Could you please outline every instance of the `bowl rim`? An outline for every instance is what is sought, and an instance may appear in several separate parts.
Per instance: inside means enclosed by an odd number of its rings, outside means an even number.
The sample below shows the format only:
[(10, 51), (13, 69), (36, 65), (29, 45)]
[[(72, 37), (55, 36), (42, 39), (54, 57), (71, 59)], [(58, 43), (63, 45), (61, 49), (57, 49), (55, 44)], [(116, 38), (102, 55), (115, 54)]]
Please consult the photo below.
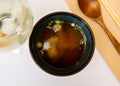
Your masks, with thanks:
[[(92, 58), (94, 53), (95, 47), (95, 42), (94, 35), (91, 28), (86, 21), (82, 18), (73, 13), (61, 11), (57, 12), (50, 13), (46, 15), (39, 20), (38, 21), (33, 28), (33, 30), (30, 36), (29, 41), (29, 49), (32, 57), (35, 63), (42, 69), (48, 73), (54, 75), (61, 76), (65, 76), (72, 75), (80, 71), (86, 67)], [(34, 40), (35, 40), (34, 36), (39, 29), (40, 24), (45, 20), (52, 16), (56, 16), (57, 15), (62, 15), (71, 16), (76, 19), (82, 21), (82, 22), (86, 27), (87, 31), (88, 30), (91, 40), (92, 40), (90, 46), (91, 47), (89, 52), (89, 55), (85, 56), (87, 57), (87, 60), (86, 58), (81, 66), (79, 65), (71, 68), (65, 69), (60, 69), (54, 68), (45, 63), (38, 58), (38, 55), (36, 51), (35, 53), (36, 49), (35, 51), (35, 45), (34, 47), (35, 43)], [(87, 46), (88, 48), (90, 47), (88, 46)]]

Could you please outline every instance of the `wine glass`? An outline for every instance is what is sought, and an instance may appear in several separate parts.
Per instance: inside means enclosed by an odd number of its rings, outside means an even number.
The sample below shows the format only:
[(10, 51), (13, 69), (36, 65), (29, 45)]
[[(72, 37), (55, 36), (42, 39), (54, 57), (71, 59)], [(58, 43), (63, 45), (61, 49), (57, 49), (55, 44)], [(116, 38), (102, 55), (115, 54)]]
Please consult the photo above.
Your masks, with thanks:
[(29, 36), (32, 31), (33, 19), (32, 13), (30, 8), (26, 0), (0, 0), (0, 51), (6, 51), (14, 49), (18, 47), (25, 42), (25, 41)]

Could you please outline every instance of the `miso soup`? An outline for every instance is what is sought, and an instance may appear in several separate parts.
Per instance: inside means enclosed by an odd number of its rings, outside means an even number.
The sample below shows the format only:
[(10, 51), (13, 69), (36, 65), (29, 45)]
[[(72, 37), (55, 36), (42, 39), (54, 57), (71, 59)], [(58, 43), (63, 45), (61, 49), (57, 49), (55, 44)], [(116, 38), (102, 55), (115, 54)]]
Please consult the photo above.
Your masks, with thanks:
[(38, 50), (41, 57), (39, 58), (45, 59), (43, 60), (47, 62), (46, 63), (54, 67), (61, 68), (67, 68), (75, 65), (81, 60), (85, 50), (85, 45), (86, 39), (85, 41), (84, 35), (80, 29), (80, 28), (77, 24), (70, 22), (59, 20), (55, 20), (50, 22), (45, 26), (43, 27), (39, 33), (37, 40), (36, 46)]

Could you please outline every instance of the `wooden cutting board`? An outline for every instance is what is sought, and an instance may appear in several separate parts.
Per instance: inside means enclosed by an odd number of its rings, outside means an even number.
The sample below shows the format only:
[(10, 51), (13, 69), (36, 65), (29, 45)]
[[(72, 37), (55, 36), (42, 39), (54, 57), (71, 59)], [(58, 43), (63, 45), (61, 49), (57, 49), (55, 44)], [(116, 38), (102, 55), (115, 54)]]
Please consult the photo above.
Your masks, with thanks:
[[(114, 74), (118, 79), (119, 81), (120, 79), (120, 56), (115, 49), (108, 37), (103, 29), (96, 23), (89, 18), (84, 15), (81, 11), (78, 6), (77, 0), (65, 0), (71, 10), (74, 14), (76, 14), (84, 19), (90, 26), (94, 34), (96, 43), (96, 47), (103, 58), (107, 64)], [(116, 23), (114, 21), (110, 15), (104, 7), (100, 0), (99, 1), (101, 5), (102, 15), (105, 23), (109, 30), (113, 33), (117, 40), (119, 40), (120, 43), (120, 27), (118, 27)], [(118, 10), (120, 4), (120, 0), (107, 0), (107, 1), (111, 6), (117, 14), (119, 14), (118, 16), (120, 17), (120, 10)]]

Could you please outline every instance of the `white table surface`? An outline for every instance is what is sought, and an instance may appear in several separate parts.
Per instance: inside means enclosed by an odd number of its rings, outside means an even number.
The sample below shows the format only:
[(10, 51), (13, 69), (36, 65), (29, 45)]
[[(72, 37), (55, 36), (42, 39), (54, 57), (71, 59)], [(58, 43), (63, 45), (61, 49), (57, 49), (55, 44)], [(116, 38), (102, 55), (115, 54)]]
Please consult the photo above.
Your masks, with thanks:
[[(17, 49), (13, 51), (6, 53), (0, 53), (0, 86), (120, 86), (120, 81), (118, 81), (109, 68), (102, 58), (96, 48), (95, 51), (95, 52), (91, 61), (85, 69), (78, 73), (74, 75), (65, 77), (61, 77), (55, 76), (48, 74), (42, 70), (36, 65), (31, 56), (29, 52), (28, 41), (28, 39), (24, 44)], [(70, 12), (70, 10), (64, 0), (28, 0), (32, 10), (34, 18), (34, 23), (44, 16), (52, 12), (61, 11), (65, 11)]]

